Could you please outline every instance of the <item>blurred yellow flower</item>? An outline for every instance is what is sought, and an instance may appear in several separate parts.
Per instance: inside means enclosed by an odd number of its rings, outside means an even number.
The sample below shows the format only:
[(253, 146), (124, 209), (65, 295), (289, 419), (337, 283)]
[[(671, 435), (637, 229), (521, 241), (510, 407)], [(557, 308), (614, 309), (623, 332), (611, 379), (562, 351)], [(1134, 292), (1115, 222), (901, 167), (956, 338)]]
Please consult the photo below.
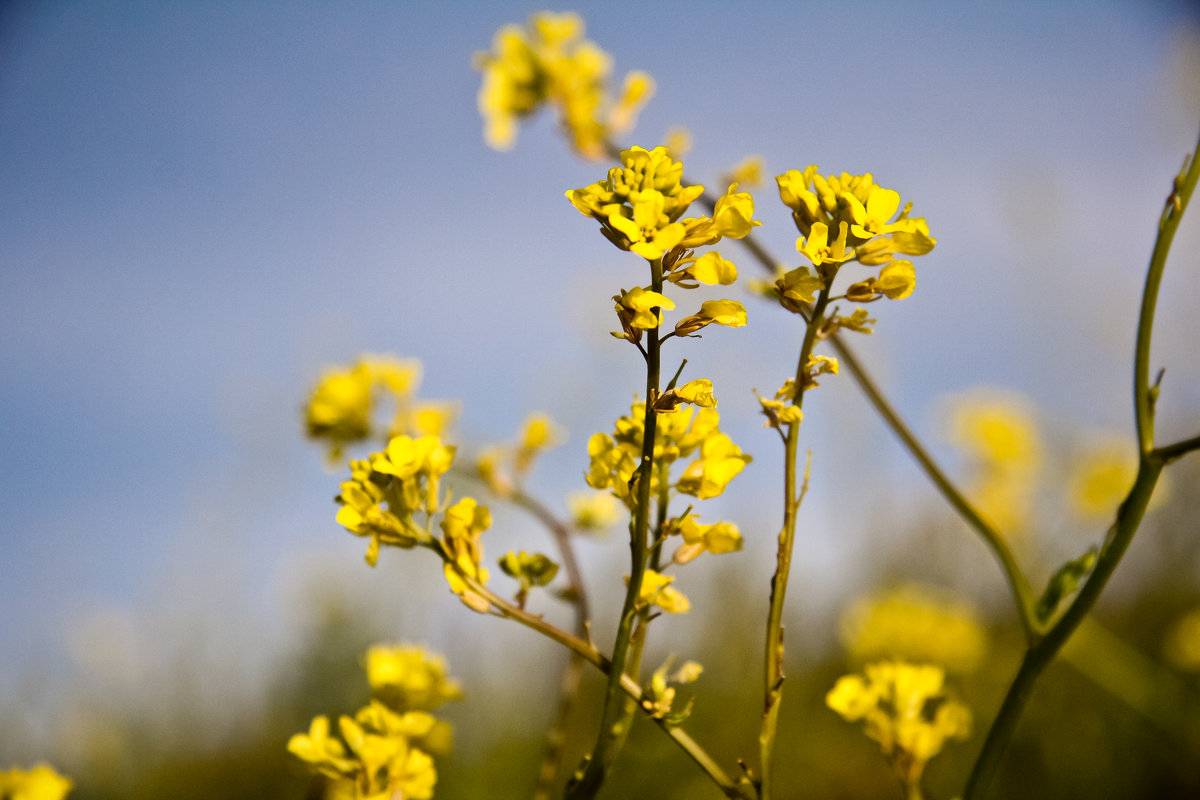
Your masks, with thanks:
[(826, 705), (849, 722), (862, 721), (866, 735), (880, 744), (883, 755), (897, 776), (906, 787), (917, 787), (927, 761), (939, 753), (948, 739), (964, 739), (970, 734), (971, 716), (968, 708), (944, 692), (944, 673), (940, 667), (896, 661), (883, 661), (866, 665), (864, 675), (849, 675), (841, 677), (826, 697)]
[(462, 693), (458, 682), (448, 677), (445, 657), (431, 653), (421, 646), (408, 644), (388, 645), (379, 644), (368, 649), (365, 659), (365, 671), (372, 694), (398, 713), (413, 710), (431, 711), (446, 702), (459, 699)]
[(612, 58), (591, 41), (585, 39), (583, 19), (574, 13), (539, 12), (532, 15), (525, 26), (506, 25), (495, 34), (492, 51), (475, 54), (475, 67), (484, 74), (478, 97), (478, 108), (485, 122), (484, 139), (490, 147), (507, 151), (515, 140), (518, 119), (534, 114), (543, 105), (553, 105), (574, 149), (586, 158), (602, 157), (609, 136), (632, 128), (639, 110), (654, 93), (654, 81), (644, 72), (632, 72), (626, 76), (619, 96), (614, 103), (609, 85)]
[(616, 524), (620, 519), (622, 509), (613, 495), (607, 492), (593, 491), (589, 492), (575, 492), (569, 495), (566, 501), (574, 526), (581, 531), (602, 531)]
[(0, 800), (63, 800), (73, 787), (73, 781), (57, 773), (50, 765), (39, 764), (28, 770), (14, 768), (0, 773)]
[(1173, 666), (1179, 669), (1191, 672), (1200, 672), (1200, 607), (1187, 613), (1172, 624), (1167, 632), (1163, 650), (1165, 659)]
[(915, 662), (930, 662), (942, 664), (951, 671), (971, 672), (979, 665), (987, 649), (987, 634), (972, 606), (945, 591), (915, 584), (906, 584), (866, 596), (856, 601), (842, 614), (839, 625), (840, 637), (853, 663), (861, 663), (888, 658), (897, 658)]

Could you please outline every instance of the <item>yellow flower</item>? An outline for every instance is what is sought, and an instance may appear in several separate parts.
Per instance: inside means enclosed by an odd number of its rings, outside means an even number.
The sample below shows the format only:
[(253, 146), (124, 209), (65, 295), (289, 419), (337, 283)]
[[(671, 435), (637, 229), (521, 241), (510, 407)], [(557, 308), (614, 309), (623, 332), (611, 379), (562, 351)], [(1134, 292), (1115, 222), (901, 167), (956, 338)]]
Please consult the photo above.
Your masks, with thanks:
[(721, 433), (713, 433), (705, 438), (700, 448), (701, 456), (685, 469), (677, 484), (678, 491), (702, 499), (707, 499), (721, 495), (730, 481), (740, 473), (746, 464), (752, 460), (750, 456), (743, 454), (739, 447), (726, 435)]
[[(1118, 506), (1134, 483), (1138, 468), (1135, 444), (1123, 437), (1109, 434), (1100, 436), (1097, 441), (1085, 447), (1069, 471), (1068, 480), (1069, 497), (1072, 509), (1081, 520), (1094, 522), (1113, 516)], [(1158, 508), (1170, 493), (1170, 485), (1164, 472), (1156, 486), (1149, 508)]]
[[(653, 570), (646, 570), (639, 595), (639, 601), (646, 605), (656, 605), (668, 613), (685, 613), (690, 610), (690, 603), (688, 598), (670, 585), (674, 580), (674, 576), (666, 576)], [(628, 575), (625, 580), (628, 584)]]
[(514, 469), (519, 475), (528, 472), (537, 456), (558, 444), (563, 436), (562, 432), (548, 415), (541, 413), (533, 413), (525, 420), (514, 460)]
[(747, 315), (745, 307), (739, 302), (728, 300), (703, 301), (700, 312), (680, 320), (675, 327), (675, 334), (683, 336), (690, 335), (696, 331), (710, 324), (715, 324), (731, 327), (744, 327), (747, 323)]
[(622, 294), (613, 298), (616, 303), (615, 307), (627, 335), (633, 330), (647, 330), (655, 328), (663, 323), (662, 310), (675, 308), (675, 303), (663, 294), (638, 287), (625, 292), (623, 289)]
[(890, 656), (912, 661), (944, 664), (950, 670), (970, 672), (978, 666), (987, 649), (987, 635), (974, 609), (967, 603), (947, 593), (914, 583), (869, 595), (853, 603), (841, 617), (839, 632), (852, 660), (860, 663)]
[(730, 285), (736, 281), (738, 273), (735, 265), (722, 257), (718, 251), (712, 251), (692, 260), (686, 260), (679, 262), (683, 267), (667, 277), (673, 282), (690, 289), (683, 281), (688, 278), (707, 285)]
[(375, 645), (368, 649), (365, 660), (365, 671), (372, 694), (398, 714), (413, 710), (432, 710), (448, 701), (460, 699), (462, 693), (458, 682), (448, 677), (444, 656), (430, 653), (420, 645)]
[(847, 224), (842, 221), (839, 225), (837, 238), (832, 242), (828, 241), (829, 226), (822, 222), (816, 222), (811, 226), (811, 230), (808, 236), (799, 238), (796, 245), (798, 251), (807, 258), (816, 267), (821, 267), (824, 263), (840, 264), (853, 258), (854, 254), (853, 250), (848, 250), (846, 244)]
[(472, 580), (485, 586), (489, 576), (488, 569), (481, 567), (483, 555), (480, 534), (492, 525), (489, 508), (479, 505), (473, 498), (467, 497), (446, 509), (441, 526), (444, 532), (442, 543), (445, 558), (444, 573), (451, 590), (469, 607), (483, 614), (490, 608), (490, 602), (470, 587), (466, 580)]
[(584, 157), (597, 158), (604, 154), (604, 144), (611, 134), (630, 129), (638, 111), (653, 93), (653, 82), (647, 74), (637, 71), (626, 76), (619, 100), (613, 103), (608, 84), (612, 58), (592, 42), (585, 39), (583, 20), (576, 14), (543, 12), (532, 15), (524, 28), (512, 24), (499, 29), (494, 39), (492, 52), (475, 54), (475, 67), (484, 74), (477, 105), (485, 123), (484, 139), (493, 149), (509, 149), (515, 139), (517, 120), (533, 114), (546, 103), (554, 107), (573, 147)]
[(322, 715), (314, 718), (307, 733), (295, 733), (288, 741), (287, 750), (293, 755), (309, 764), (316, 770), (329, 777), (354, 776), (356, 768), (355, 762), (347, 757), (346, 749), (339, 740), (330, 737), (330, 723), (328, 717)]
[(815, 294), (825, 288), (825, 282), (807, 267), (802, 265), (783, 274), (776, 282), (776, 288), (778, 292), (781, 305), (795, 313), (804, 310), (804, 305), (815, 301)]
[(581, 531), (602, 531), (617, 523), (620, 517), (616, 498), (611, 494), (604, 492), (575, 492), (567, 496), (567, 505), (574, 527)]
[(305, 409), (307, 434), (312, 438), (328, 440), (331, 460), (339, 459), (345, 446), (368, 438), (376, 432), (376, 423), (373, 419), (381, 393), (388, 394), (395, 406), (398, 420), (405, 414), (420, 378), (420, 362), (399, 360), (391, 357), (364, 355), (349, 367), (328, 370), (314, 389)]
[(966, 707), (946, 694), (943, 688), (944, 674), (939, 667), (895, 661), (885, 661), (866, 665), (865, 676), (851, 675), (841, 677), (826, 697), (826, 705), (849, 722), (862, 721), (866, 735), (880, 744), (884, 757), (905, 786), (917, 786), (927, 761), (941, 751), (947, 738), (963, 739), (970, 735), (971, 714)]
[(883, 267), (878, 275), (877, 290), (889, 299), (902, 299), (911, 295), (915, 287), (915, 274), (912, 263), (906, 260), (897, 260)]
[(73, 787), (73, 781), (59, 774), (49, 765), (39, 764), (27, 771), (15, 768), (0, 773), (0, 800), (63, 800)]
[(635, 252), (649, 260), (657, 259), (682, 242), (686, 231), (682, 223), (676, 222), (694, 199), (704, 191), (702, 186), (683, 187), (680, 183), (683, 168), (681, 163), (673, 160), (665, 148), (660, 146), (648, 151), (638, 146), (621, 152), (621, 167), (610, 168), (607, 178), (591, 185), (566, 192), (567, 199), (582, 213), (600, 221), (604, 235), (618, 247)]
[(1175, 621), (1168, 630), (1164, 647), (1164, 656), (1169, 663), (1179, 669), (1191, 672), (1200, 672), (1200, 608), (1195, 608)]
[(968, 487), (969, 495), (982, 515), (1001, 530), (1014, 534), (1024, 530), (1031, 510), (1037, 475), (1041, 466), (1042, 447), (1031, 402), (1019, 395), (998, 390), (979, 389), (951, 399), (944, 414), (948, 421), (948, 439), (967, 455), (973, 475)]
[(727, 182), (746, 185), (754, 188), (761, 187), (763, 183), (764, 160), (762, 156), (752, 155), (745, 158), (732, 167), (726, 175)]
[(708, 525), (698, 523), (695, 515), (689, 514), (671, 524), (668, 533), (680, 533), (685, 543), (675, 551), (672, 560), (677, 564), (687, 563), (703, 552), (718, 554), (738, 551), (742, 549), (743, 541), (738, 527), (732, 523), (721, 521)]

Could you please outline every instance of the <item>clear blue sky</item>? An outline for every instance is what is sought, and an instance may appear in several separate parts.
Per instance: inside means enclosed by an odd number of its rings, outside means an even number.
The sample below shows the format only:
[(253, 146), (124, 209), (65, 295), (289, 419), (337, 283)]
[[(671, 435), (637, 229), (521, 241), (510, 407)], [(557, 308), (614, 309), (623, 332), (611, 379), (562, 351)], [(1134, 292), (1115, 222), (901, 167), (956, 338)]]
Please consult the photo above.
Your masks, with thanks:
[[(11, 2), (0, 11), (0, 586), (0, 697), (33, 672), (71, 675), (91, 621), (122, 617), (134, 628), (205, 626), (241, 644), (303, 616), (285, 606), (314, 560), (341, 559), (356, 576), (362, 547), (332, 522), (336, 481), (299, 434), (299, 404), (322, 368), (366, 350), (419, 357), (426, 363), (425, 397), (462, 399), (464, 438), (501, 439), (535, 408), (571, 424), (573, 437), (551, 463), (543, 486), (551, 496), (577, 486), (588, 434), (609, 427), (637, 387), (638, 362), (609, 335), (612, 292), (645, 280), (561, 196), (607, 169), (572, 158), (545, 117), (522, 129), (513, 153), (491, 153), (481, 140), (470, 54), (489, 46), (494, 29), (539, 9), (527, 3), (202, 3)], [(1137, 295), (1161, 202), (1200, 121), (1197, 18), (1181, 3), (585, 3), (576, 5), (619, 73), (645, 68), (659, 87), (629, 143), (656, 145), (670, 125), (685, 125), (695, 137), (687, 173), (705, 182), (750, 152), (765, 156), (769, 175), (817, 162), (824, 171), (872, 171), (926, 216), (940, 245), (920, 263), (915, 296), (880, 310), (880, 333), (864, 348), (902, 408), (928, 435), (938, 397), (985, 382), (1034, 395), (1050, 419), (1111, 427), (1126, 424), (1128, 363)], [(748, 388), (774, 389), (786, 374), (795, 333), (784, 316), (752, 305), (749, 328), (706, 335), (692, 363), (716, 376), (724, 413), (770, 483), (773, 441), (760, 433)], [(847, 380), (809, 414), (843, 427), (811, 432), (828, 493), (814, 488), (810, 519), (853, 529), (865, 517), (838, 507), (837, 483), (877, 478), (894, 492), (924, 485), (877, 423), (858, 421), (862, 406)], [(1163, 408), (1193, 434), (1200, 407), (1200, 367), (1184, 351), (1195, 342), (1200, 281), (1172, 273), (1158, 344), (1170, 375)], [(770, 186), (758, 193), (765, 242), (786, 259), (796, 234)], [(815, 573), (851, 556), (817, 536)], [(1194, 268), (1198, 229), (1194, 219), (1177, 246)]]

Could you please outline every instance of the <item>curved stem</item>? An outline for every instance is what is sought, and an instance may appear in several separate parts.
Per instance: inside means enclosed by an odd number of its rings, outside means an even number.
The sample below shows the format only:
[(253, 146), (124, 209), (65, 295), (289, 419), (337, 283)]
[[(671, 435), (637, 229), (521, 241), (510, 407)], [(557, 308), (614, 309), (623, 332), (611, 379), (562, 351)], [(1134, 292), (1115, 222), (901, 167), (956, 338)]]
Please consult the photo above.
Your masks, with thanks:
[[(476, 593), (487, 599), (496, 615), (510, 619), (559, 643), (607, 675), (614, 674), (613, 662), (600, 653), (592, 643), (556, 627), (540, 617), (507, 602), (475, 579), (460, 573), (465, 583)], [(727, 797), (737, 800), (747, 800), (745, 792), (716, 762), (697, 741), (681, 727), (667, 724), (664, 720), (655, 719), (656, 724), (702, 769)], [(644, 707), (642, 688), (630, 676), (618, 672), (620, 689), (640, 707)], [(435, 546), (444, 560), (447, 556)]]
[[(561, 675), (558, 705), (553, 724), (546, 737), (542, 760), (533, 794), (534, 800), (549, 800), (562, 767), (568, 720), (577, 696), (581, 678), (583, 658), (572, 650)], [(575, 634), (580, 637), (586, 637), (590, 615), (588, 598), (572, 544), (570, 527), (559, 520), (543, 503), (519, 489), (512, 492), (511, 501), (539, 520), (551, 533), (555, 541), (566, 573), (571, 600), (575, 610)]]
[[(1192, 154), (1176, 178), (1162, 215), (1146, 279), (1138, 322), (1133, 377), (1135, 425), (1139, 444), (1139, 468), (1133, 487), (1118, 509), (1116, 518), (1098, 555), (1095, 567), (1068, 607), (1040, 640), (1030, 647), (993, 723), (968, 781), (962, 800), (979, 800), (992, 778), (1038, 678), (1092, 608), (1124, 554), (1139, 526), (1165, 462), (1162, 452), (1155, 449), (1153, 439), (1153, 409), (1158, 387), (1151, 385), (1149, 377), (1150, 347), (1157, 298), (1170, 246), (1182, 215), (1200, 177), (1200, 165)], [(1167, 448), (1171, 455), (1181, 455), (1177, 448)]]

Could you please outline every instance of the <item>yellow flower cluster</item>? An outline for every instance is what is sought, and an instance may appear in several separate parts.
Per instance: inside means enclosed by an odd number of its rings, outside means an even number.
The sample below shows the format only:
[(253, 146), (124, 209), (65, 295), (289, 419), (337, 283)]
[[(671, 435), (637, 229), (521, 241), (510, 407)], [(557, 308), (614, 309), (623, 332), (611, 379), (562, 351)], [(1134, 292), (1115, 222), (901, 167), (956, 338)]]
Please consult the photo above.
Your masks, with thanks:
[(0, 773), (0, 800), (63, 800), (73, 787), (73, 781), (59, 774), (50, 765), (40, 764), (28, 770), (13, 768)]
[[(689, 408), (673, 414), (660, 414), (656, 427), (654, 461), (667, 469), (677, 460), (695, 455), (673, 486), (676, 491), (702, 499), (719, 496), (751, 459), (728, 436), (719, 430), (719, 414), (715, 408), (702, 408), (697, 411)], [(595, 489), (608, 489), (631, 509), (637, 495), (633, 483), (642, 449), (644, 403), (634, 403), (630, 415), (617, 419), (613, 435), (598, 433), (592, 436), (587, 445), (591, 463), (585, 479)], [(651, 493), (657, 494), (659, 475), (652, 475)]]
[(795, 223), (802, 235), (797, 241), (797, 250), (812, 264), (812, 269), (805, 265), (785, 273), (777, 282), (777, 290), (781, 303), (790, 310), (799, 311), (804, 303), (813, 302), (813, 293), (830, 287), (840, 266), (851, 261), (880, 268), (878, 275), (851, 284), (842, 296), (853, 302), (866, 303), (882, 298), (899, 299), (909, 296), (915, 287), (915, 273), (911, 261), (893, 259), (894, 254), (922, 255), (931, 251), (935, 244), (924, 219), (910, 217), (911, 202), (900, 211), (900, 194), (875, 184), (871, 174), (821, 176), (814, 164), (803, 170), (790, 170), (776, 177), (781, 201), (792, 210)]
[(332, 734), (329, 717), (315, 717), (307, 733), (293, 734), (286, 748), (310, 768), (332, 780), (328, 795), (363, 800), (390, 800), (399, 797), (409, 800), (427, 800), (432, 797), (437, 775), (432, 756), (448, 754), (451, 743), (450, 725), (428, 713), (444, 702), (461, 696), (457, 683), (447, 677), (443, 658), (414, 646), (376, 646), (367, 651), (366, 668), (372, 695), (370, 702), (352, 716), (342, 715), (338, 721), (338, 737)]
[(517, 121), (538, 111), (545, 103), (555, 107), (576, 151), (588, 158), (600, 158), (610, 137), (631, 129), (640, 109), (655, 91), (652, 79), (644, 72), (632, 72), (626, 76), (620, 98), (613, 102), (608, 84), (612, 58), (584, 36), (584, 23), (576, 13), (533, 13), (526, 26), (506, 25), (495, 34), (492, 52), (476, 53), (475, 66), (484, 74), (477, 104), (485, 122), (484, 137), (489, 146), (502, 150), (510, 148), (515, 140)]
[[(420, 382), (421, 366), (418, 361), (397, 359), (392, 357), (363, 355), (350, 366), (328, 370), (314, 388), (305, 409), (306, 429), (310, 438), (327, 441), (330, 462), (340, 461), (345, 446), (376, 436), (392, 436), (400, 433), (442, 435), (453, 417), (453, 407), (447, 403), (415, 401), (415, 392)], [(391, 405), (392, 418), (385, 426), (376, 419), (379, 407)]]
[(351, 461), (351, 480), (341, 483), (341, 491), (336, 499), (341, 505), (336, 520), (356, 535), (371, 537), (365, 560), (373, 566), (377, 560), (380, 546), (385, 544), (406, 548), (430, 544), (428, 531), (413, 520), (413, 514), (421, 510), (430, 515), (438, 509), (440, 477), (452, 466), (455, 449), (444, 445), (435, 435), (415, 439), (402, 435), (392, 438), (384, 451), (372, 454), (368, 460)]
[(852, 661), (859, 663), (885, 658), (900, 658), (911, 661), (940, 663), (952, 671), (969, 672), (978, 666), (987, 648), (987, 635), (974, 610), (969, 604), (953, 596), (926, 586), (907, 584), (864, 597), (851, 605), (840, 619), (840, 634)]
[(947, 739), (964, 739), (970, 734), (971, 714), (967, 707), (947, 694), (944, 689), (944, 673), (940, 667), (896, 661), (885, 661), (866, 665), (865, 675), (849, 675), (841, 677), (826, 697), (827, 706), (850, 722), (862, 722), (867, 736), (880, 744), (884, 757), (905, 787), (916, 787), (927, 762), (941, 751)]

